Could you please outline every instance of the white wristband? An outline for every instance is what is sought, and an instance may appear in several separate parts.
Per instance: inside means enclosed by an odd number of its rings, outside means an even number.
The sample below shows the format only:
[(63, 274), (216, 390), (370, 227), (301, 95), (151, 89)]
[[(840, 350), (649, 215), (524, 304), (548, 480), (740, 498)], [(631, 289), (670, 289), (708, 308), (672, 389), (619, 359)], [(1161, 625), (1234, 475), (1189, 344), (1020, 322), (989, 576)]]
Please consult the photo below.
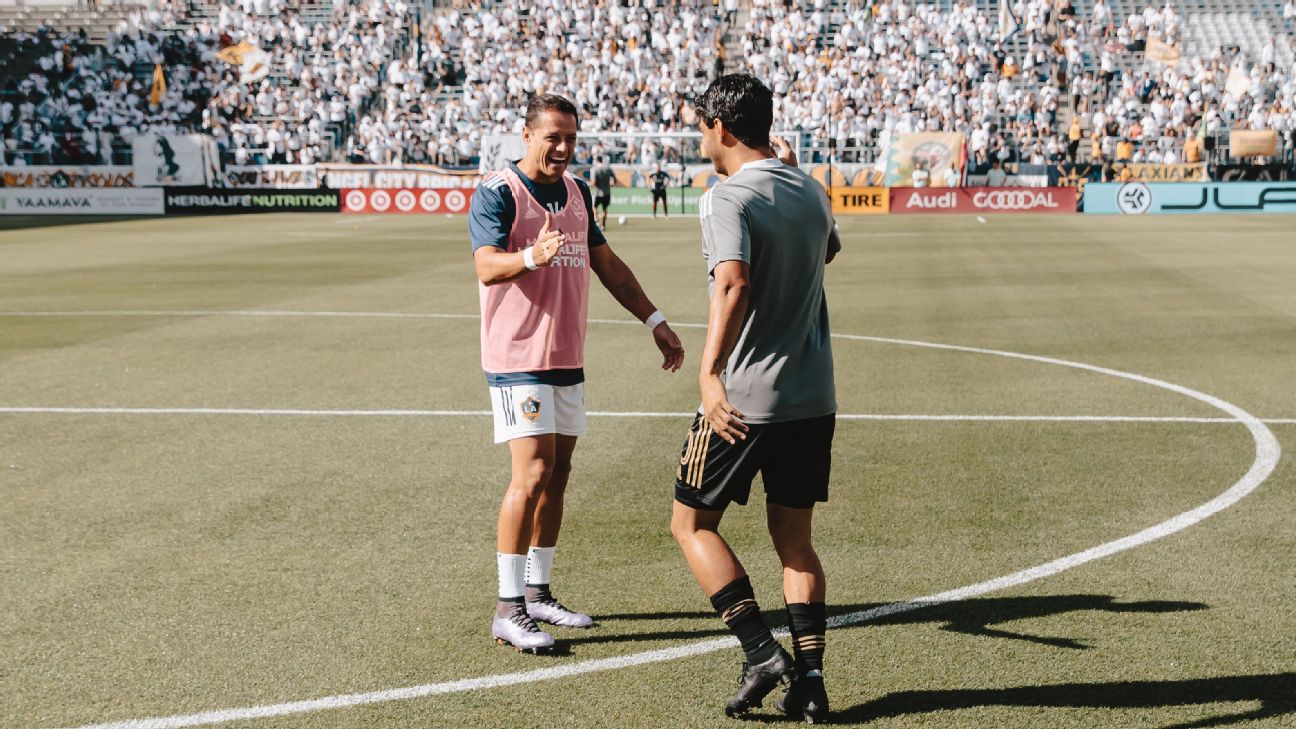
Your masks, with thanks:
[(533, 247), (527, 247), (523, 252), (523, 260), (525, 267), (529, 270), (537, 270), (540, 266), (534, 261)]
[(658, 310), (653, 312), (643, 323), (651, 330), (656, 328), (660, 324), (664, 323), (666, 320), (665, 316)]

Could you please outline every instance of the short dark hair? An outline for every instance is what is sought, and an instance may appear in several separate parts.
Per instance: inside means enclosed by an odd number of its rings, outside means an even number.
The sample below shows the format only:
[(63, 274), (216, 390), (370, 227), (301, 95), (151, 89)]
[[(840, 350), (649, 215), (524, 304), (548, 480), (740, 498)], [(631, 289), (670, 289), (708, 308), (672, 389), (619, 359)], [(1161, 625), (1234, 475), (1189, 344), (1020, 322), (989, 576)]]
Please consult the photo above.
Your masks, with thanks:
[(695, 100), (694, 108), (700, 120), (710, 128), (717, 119), (723, 122), (727, 131), (749, 148), (761, 148), (769, 146), (771, 129), (773, 122), (773, 103), (771, 90), (750, 74), (729, 74), (717, 78), (708, 88), (704, 94)]
[(578, 111), (574, 104), (564, 97), (552, 94), (543, 94), (532, 97), (527, 105), (525, 125), (529, 128), (533, 127), (543, 113), (549, 111), (555, 111), (571, 115), (578, 120)]

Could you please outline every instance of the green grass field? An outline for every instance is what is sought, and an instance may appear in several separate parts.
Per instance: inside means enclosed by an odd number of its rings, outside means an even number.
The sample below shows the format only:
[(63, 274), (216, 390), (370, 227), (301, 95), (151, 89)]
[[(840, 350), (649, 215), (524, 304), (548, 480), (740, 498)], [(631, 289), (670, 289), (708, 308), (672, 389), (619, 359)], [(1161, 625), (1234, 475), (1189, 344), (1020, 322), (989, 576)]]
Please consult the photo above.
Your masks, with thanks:
[[(0, 726), (40, 729), (118, 723), (119, 727), (736, 726), (720, 713), (740, 668), (738, 649), (708, 644), (725, 634), (667, 532), (672, 479), (695, 393), (702, 329), (681, 328), (690, 359), (681, 374), (663, 374), (649, 336), (639, 324), (591, 323), (587, 347), (588, 408), (603, 413), (663, 412), (653, 417), (594, 416), (577, 454), (554, 582), (559, 597), (599, 618), (593, 631), (558, 630), (562, 656), (528, 657), (494, 645), (487, 634), (495, 587), (493, 525), (508, 471), (505, 449), (493, 445), (477, 346), (477, 298), (462, 218), (267, 215), (135, 221), (0, 221)], [(835, 346), (841, 414), (838, 425), (831, 501), (817, 512), (816, 539), (829, 574), (830, 613), (851, 619), (828, 633), (827, 673), (835, 723), (876, 727), (1275, 727), (1296, 725), (1295, 470), (1265, 438), (1296, 449), (1296, 244), (1290, 216), (1138, 218), (893, 216), (842, 220), (846, 248), (827, 276), (834, 331)], [(696, 220), (635, 220), (610, 232), (614, 246), (674, 323), (705, 321), (705, 281)], [(778, 572), (758, 497), (726, 517), (725, 532), (746, 562), (769, 620), (784, 624)], [(999, 590), (994, 580), (1142, 532), (1207, 503), (1212, 517), (1102, 558), (1055, 564)], [(1158, 380), (1168, 387), (1082, 367), (919, 344), (953, 345), (1052, 358)], [(595, 283), (593, 318), (629, 320)], [(919, 608), (905, 601), (965, 587), (964, 599)], [(1228, 403), (1211, 405), (1176, 385)]]

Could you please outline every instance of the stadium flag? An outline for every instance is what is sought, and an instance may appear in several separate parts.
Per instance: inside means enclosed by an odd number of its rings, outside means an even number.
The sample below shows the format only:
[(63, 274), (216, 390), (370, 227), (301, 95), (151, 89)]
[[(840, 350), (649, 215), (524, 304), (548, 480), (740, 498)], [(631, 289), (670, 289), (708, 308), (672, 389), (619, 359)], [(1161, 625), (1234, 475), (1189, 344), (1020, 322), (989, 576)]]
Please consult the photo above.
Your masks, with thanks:
[(155, 64), (149, 102), (151, 106), (159, 106), (167, 91), (167, 86), (163, 69), (160, 63)]
[(1006, 0), (1000, 4), (999, 27), (999, 40), (1003, 42), (1014, 36), (1020, 30), (1020, 21), (1010, 6), (1012, 4)]
[(1145, 55), (1147, 60), (1161, 63), (1167, 65), (1174, 65), (1179, 63), (1181, 56), (1179, 45), (1168, 44), (1155, 37), (1149, 37), (1146, 42)]
[(1225, 88), (1226, 93), (1230, 94), (1235, 100), (1239, 100), (1250, 91), (1252, 83), (1250, 75), (1239, 66), (1233, 66), (1230, 71), (1226, 81)]
[(220, 50), (215, 56), (229, 65), (241, 66), (243, 62), (243, 58), (245, 54), (256, 49), (256, 47), (247, 41), (241, 41), (240, 43), (228, 46)]

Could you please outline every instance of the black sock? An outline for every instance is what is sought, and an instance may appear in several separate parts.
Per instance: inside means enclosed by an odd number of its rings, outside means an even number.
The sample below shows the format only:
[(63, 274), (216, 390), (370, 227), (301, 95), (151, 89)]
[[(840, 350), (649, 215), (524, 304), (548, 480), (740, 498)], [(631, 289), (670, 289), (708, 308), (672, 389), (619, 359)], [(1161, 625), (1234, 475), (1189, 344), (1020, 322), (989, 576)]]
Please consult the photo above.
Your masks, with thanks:
[(773, 657), (778, 649), (778, 645), (764, 621), (754, 597), (754, 593), (748, 577), (743, 576), (722, 588), (710, 597), (711, 603), (722, 619), (739, 640), (750, 664), (762, 663)]
[(519, 611), (525, 612), (525, 603), (523, 597), (508, 598), (500, 597), (497, 602), (496, 617), (508, 617)]
[(524, 588), (524, 596), (526, 602), (540, 602), (553, 599), (549, 584), (526, 584)]
[(810, 671), (822, 672), (825, 644), (826, 620), (824, 603), (789, 603), (787, 607), (797, 669), (799, 674), (803, 676)]

